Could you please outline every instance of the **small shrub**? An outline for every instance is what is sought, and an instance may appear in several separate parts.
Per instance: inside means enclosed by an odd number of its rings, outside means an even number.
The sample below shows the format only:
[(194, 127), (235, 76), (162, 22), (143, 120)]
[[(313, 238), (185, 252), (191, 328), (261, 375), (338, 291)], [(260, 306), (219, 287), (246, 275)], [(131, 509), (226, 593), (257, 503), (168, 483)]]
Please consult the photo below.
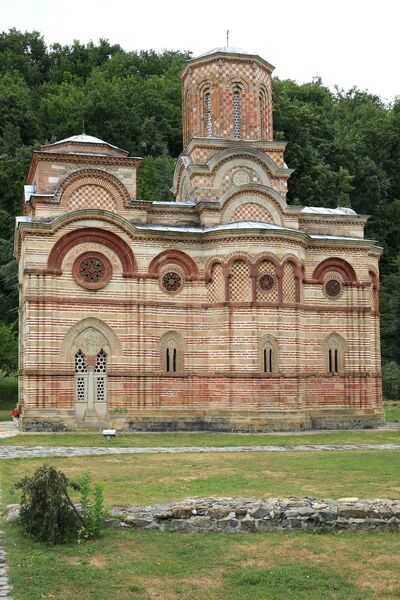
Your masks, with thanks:
[(51, 544), (59, 544), (77, 540), (79, 531), (84, 524), (81, 516), (74, 505), (68, 493), (68, 487), (78, 491), (79, 485), (66, 477), (64, 473), (49, 465), (44, 464), (30, 477), (25, 477), (14, 486), (21, 491), (20, 524), (25, 533), (38, 541)]
[[(63, 472), (48, 465), (43, 465), (30, 477), (25, 477), (14, 486), (22, 491), (19, 523), (27, 535), (38, 541), (50, 544), (58, 544), (83, 540), (100, 536), (105, 517), (103, 485), (99, 483), (95, 484), (93, 493), (91, 487), (91, 476), (89, 472), (85, 472), (77, 483), (69, 480)], [(69, 493), (69, 488), (80, 492), (81, 507), (79, 511), (71, 499)]]
[(84, 522), (84, 526), (81, 530), (80, 535), (80, 539), (87, 539), (100, 537), (105, 516), (104, 499), (104, 486), (99, 483), (95, 483), (93, 494), (93, 503), (90, 502), (90, 498), (92, 494), (91, 485), (91, 476), (90, 472), (86, 471), (79, 480), (80, 494), (81, 513)]

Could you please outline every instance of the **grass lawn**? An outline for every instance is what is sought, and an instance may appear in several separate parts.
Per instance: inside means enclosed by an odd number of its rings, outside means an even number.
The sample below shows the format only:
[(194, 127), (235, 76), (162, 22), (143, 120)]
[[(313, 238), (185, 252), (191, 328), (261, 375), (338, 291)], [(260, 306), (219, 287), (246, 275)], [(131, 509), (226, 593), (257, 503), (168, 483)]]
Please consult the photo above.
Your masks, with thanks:
[(390, 401), (384, 403), (385, 418), (387, 422), (399, 422), (400, 420), (400, 401), (395, 401), (389, 402)]
[(139, 447), (210, 446), (273, 445), (324, 444), (361, 443), (400, 443), (400, 431), (386, 431), (366, 430), (364, 431), (346, 431), (318, 432), (287, 434), (253, 434), (193, 433), (141, 433), (121, 434), (116, 438), (109, 442), (100, 434), (33, 434), (27, 433), (10, 438), (0, 439), (0, 445), (35, 446), (84, 446)]
[(18, 390), (18, 385), (17, 378), (13, 377), (0, 377), (0, 421), (10, 421), (11, 417), (10, 412), (16, 407)]
[(10, 567), (15, 600), (40, 600), (44, 599), (76, 600), (222, 600), (379, 600), (400, 598), (400, 571), (398, 567), (398, 558), (400, 551), (400, 537), (395, 534), (368, 533), (325, 535), (295, 533), (287, 535), (278, 533), (239, 535), (217, 534), (186, 534), (107, 530), (103, 539), (79, 545), (51, 548), (37, 544), (23, 538), (15, 527), (9, 525), (6, 532)]
[(90, 469), (94, 479), (105, 483), (106, 504), (144, 503), (163, 502), (193, 496), (214, 496), (259, 497), (296, 495), (338, 498), (351, 496), (364, 497), (398, 497), (400, 493), (400, 451), (345, 451), (332, 453), (326, 452), (272, 454), (268, 453), (236, 453), (166, 455), (132, 455), (43, 459), (18, 459), (1, 461), (3, 485), (3, 503), (16, 502), (18, 497), (10, 491), (10, 485), (24, 475), (30, 474), (44, 462), (57, 466), (73, 479), (77, 479), (84, 470)]
[[(144, 600), (238, 600), (339, 600), (400, 599), (400, 571), (398, 567), (400, 536), (388, 533), (292, 534), (189, 534), (107, 530), (103, 539), (79, 545), (51, 548), (26, 540), (15, 526), (7, 525), (6, 540), (15, 600), (115, 600), (139, 599)], [(217, 496), (256, 497), (299, 495), (337, 498), (347, 496), (370, 497), (391, 497), (400, 495), (400, 451), (347, 451), (331, 453), (326, 452), (271, 454), (211, 454), (113, 456), (43, 459), (20, 459), (0, 461), (4, 504), (17, 501), (18, 497), (10, 488), (17, 479), (32, 472), (44, 462), (54, 464), (75, 480), (86, 468), (91, 471), (94, 479), (105, 482), (106, 504), (165, 502), (190, 496)]]

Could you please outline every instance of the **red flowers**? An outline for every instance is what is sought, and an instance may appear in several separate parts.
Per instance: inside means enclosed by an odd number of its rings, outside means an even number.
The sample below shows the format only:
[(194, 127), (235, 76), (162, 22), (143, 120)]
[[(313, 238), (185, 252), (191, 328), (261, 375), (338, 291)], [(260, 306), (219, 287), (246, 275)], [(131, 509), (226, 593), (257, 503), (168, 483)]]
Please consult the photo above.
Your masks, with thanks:
[(19, 418), (19, 417), (22, 412), (20, 408), (19, 407), (15, 408), (11, 413), (11, 416), (14, 417)]

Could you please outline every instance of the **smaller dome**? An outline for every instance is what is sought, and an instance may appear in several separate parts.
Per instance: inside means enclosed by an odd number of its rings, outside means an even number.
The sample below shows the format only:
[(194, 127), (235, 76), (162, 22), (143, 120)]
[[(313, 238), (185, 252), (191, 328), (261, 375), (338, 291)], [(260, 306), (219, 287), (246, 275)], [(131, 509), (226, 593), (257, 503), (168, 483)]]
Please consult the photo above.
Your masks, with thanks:
[(52, 145), (75, 142), (77, 143), (81, 143), (98, 144), (110, 146), (114, 148), (118, 148), (111, 144), (96, 137), (85, 134), (80, 134), (78, 135), (74, 135), (64, 139), (58, 141), (49, 145)]
[(48, 152), (89, 154), (118, 155), (125, 156), (129, 153), (105, 141), (90, 135), (82, 134), (74, 135), (56, 142), (42, 146), (40, 150)]
[(214, 54), (219, 53), (224, 53), (239, 54), (250, 55), (254, 54), (246, 50), (236, 47), (227, 46), (223, 47), (218, 47), (199, 55), (197, 58), (203, 57)]

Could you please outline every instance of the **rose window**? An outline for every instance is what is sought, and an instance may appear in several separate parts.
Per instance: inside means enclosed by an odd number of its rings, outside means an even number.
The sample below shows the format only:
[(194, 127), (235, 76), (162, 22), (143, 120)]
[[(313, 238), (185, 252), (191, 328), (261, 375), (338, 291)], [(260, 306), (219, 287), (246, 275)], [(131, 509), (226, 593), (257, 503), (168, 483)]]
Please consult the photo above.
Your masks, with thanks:
[(182, 278), (178, 273), (174, 272), (168, 272), (163, 275), (162, 280), (162, 286), (165, 291), (170, 292), (177, 292), (182, 286)]
[(342, 288), (341, 283), (335, 279), (331, 279), (327, 281), (325, 285), (325, 289), (326, 295), (332, 298), (335, 298), (339, 296), (341, 292)]
[(102, 261), (98, 258), (94, 257), (90, 257), (83, 260), (80, 264), (79, 269), (79, 273), (82, 279), (88, 283), (97, 283), (104, 277), (105, 273), (105, 266)]
[(88, 251), (78, 256), (73, 265), (72, 271), (76, 282), (81, 286), (87, 289), (94, 290), (102, 288), (110, 281), (112, 274), (112, 267), (108, 258), (101, 253)]
[(261, 290), (266, 291), (270, 291), (274, 286), (275, 282), (273, 276), (269, 274), (264, 274), (260, 276), (259, 281), (259, 285)]

